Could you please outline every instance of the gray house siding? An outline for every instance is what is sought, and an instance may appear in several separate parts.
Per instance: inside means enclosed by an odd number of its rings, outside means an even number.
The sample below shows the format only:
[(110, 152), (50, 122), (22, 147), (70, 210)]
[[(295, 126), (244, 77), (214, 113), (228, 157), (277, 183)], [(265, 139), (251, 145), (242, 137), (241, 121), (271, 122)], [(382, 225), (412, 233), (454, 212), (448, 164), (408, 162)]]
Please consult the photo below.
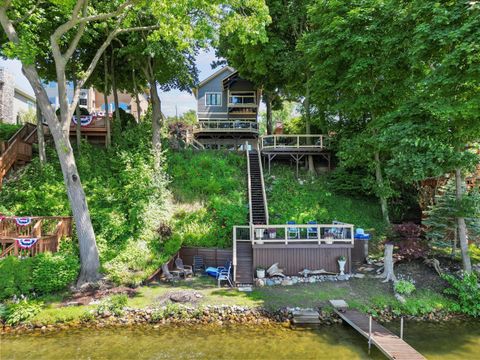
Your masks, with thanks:
[[(228, 101), (227, 96), (227, 92), (223, 90), (223, 79), (233, 73), (228, 68), (219, 75), (213, 78), (198, 89), (197, 102), (197, 108), (198, 116), (199, 120), (216, 119), (227, 119), (228, 117), (227, 113), (228, 109), (227, 105)], [(222, 106), (206, 106), (206, 93), (222, 93)]]

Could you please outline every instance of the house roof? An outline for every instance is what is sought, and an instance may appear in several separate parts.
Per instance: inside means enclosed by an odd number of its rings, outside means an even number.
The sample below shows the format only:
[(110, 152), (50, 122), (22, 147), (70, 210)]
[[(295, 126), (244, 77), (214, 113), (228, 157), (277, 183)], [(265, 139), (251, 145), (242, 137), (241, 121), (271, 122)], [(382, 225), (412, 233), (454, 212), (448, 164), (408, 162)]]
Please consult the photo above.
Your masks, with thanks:
[(237, 71), (233, 68), (229, 66), (224, 66), (208, 77), (199, 83), (196, 87), (192, 89), (193, 94), (194, 92), (195, 97), (197, 97), (198, 91), (199, 88), (203, 86), (207, 83), (213, 79), (217, 77), (223, 73), (227, 70), (231, 71), (233, 73)]
[(28, 93), (24, 91), (19, 88), (15, 87), (14, 91), (21, 96), (25, 97), (26, 98), (34, 103), (36, 103), (36, 98)]

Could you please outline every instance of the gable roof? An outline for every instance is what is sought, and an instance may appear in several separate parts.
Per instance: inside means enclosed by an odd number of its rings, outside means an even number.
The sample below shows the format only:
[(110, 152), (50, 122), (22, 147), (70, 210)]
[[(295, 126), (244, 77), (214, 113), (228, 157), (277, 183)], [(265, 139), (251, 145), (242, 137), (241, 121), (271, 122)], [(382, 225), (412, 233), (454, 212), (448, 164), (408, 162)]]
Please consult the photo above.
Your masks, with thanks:
[(197, 97), (198, 91), (199, 88), (203, 86), (209, 82), (213, 79), (224, 73), (227, 70), (231, 71), (233, 73), (237, 71), (233, 68), (229, 66), (224, 66), (208, 77), (199, 83), (196, 87), (192, 89), (193, 94), (194, 92), (195, 97)]

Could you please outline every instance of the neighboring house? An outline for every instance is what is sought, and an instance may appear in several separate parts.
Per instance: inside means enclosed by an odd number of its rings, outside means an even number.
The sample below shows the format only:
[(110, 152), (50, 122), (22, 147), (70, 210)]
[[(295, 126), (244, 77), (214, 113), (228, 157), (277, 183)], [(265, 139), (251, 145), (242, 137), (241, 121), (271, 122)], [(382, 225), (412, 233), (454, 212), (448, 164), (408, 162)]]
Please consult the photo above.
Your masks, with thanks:
[(197, 101), (197, 108), (198, 126), (194, 131), (195, 137), (204, 143), (217, 144), (226, 144), (225, 140), (226, 138), (235, 140), (253, 138), (258, 137), (258, 124), (257, 120), (261, 94), (260, 90), (256, 88), (252, 82), (241, 78), (236, 70), (228, 66), (222, 68), (201, 82), (193, 91)]
[[(79, 106), (87, 109), (90, 114), (98, 112), (105, 112), (105, 106), (104, 97), (103, 93), (97, 91), (93, 88), (81, 89), (79, 99)], [(137, 116), (137, 107), (135, 99), (130, 94), (124, 93), (118, 93), (119, 103), (119, 107), (132, 115)], [(44, 84), (45, 89), (49, 98), (50, 102), (55, 109), (59, 108), (58, 89), (57, 82), (49, 82)], [(140, 114), (143, 115), (147, 112), (148, 105), (148, 101), (145, 95), (141, 93), (140, 97), (140, 104), (141, 110)], [(74, 88), (72, 83), (67, 83), (67, 96), (69, 103), (72, 101), (73, 97)], [(114, 105), (113, 94), (108, 97), (108, 109), (110, 113), (114, 111), (115, 107)]]
[(15, 85), (15, 77), (3, 68), (0, 68), (0, 121), (7, 123), (14, 124), (21, 123), (22, 121), (21, 116), (31, 111), (35, 111), (36, 103), (35, 97), (22, 90)]

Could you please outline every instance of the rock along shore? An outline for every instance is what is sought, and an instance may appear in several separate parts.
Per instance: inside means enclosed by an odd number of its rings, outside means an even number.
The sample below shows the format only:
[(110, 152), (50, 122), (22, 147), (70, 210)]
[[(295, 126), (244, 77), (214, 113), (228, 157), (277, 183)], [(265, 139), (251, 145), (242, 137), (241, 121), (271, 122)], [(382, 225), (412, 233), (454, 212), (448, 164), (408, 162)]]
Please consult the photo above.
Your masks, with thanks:
[[(60, 323), (50, 324), (32, 321), (14, 326), (5, 325), (0, 329), (0, 334), (7, 334), (11, 333), (18, 334), (34, 332), (46, 332), (79, 328), (99, 328), (122, 326), (127, 327), (131, 326), (150, 325), (157, 327), (164, 325), (212, 325), (219, 326), (240, 324), (247, 325), (280, 325), (286, 327), (292, 327), (293, 311), (310, 309), (286, 308), (272, 311), (261, 308), (252, 308), (236, 306), (206, 306), (202, 308), (191, 307), (182, 305), (168, 305), (163, 307), (139, 309), (126, 308), (116, 313), (106, 311), (99, 313), (94, 310), (87, 312), (79, 319)], [(425, 321), (448, 321), (459, 316), (438, 312), (419, 317), (404, 317), (408, 320)], [(334, 312), (316, 309), (319, 313), (320, 327), (343, 322)], [(375, 318), (381, 322), (388, 322), (398, 318), (390, 310), (377, 311)]]

